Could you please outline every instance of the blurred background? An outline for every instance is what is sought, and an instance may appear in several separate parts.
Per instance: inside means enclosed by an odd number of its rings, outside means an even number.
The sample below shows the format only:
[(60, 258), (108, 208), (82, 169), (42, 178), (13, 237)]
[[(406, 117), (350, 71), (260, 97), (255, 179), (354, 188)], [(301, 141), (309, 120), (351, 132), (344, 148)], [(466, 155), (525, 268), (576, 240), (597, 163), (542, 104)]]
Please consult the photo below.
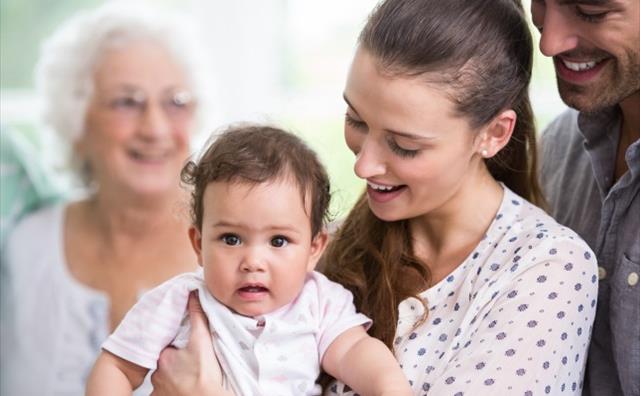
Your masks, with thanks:
[[(343, 142), (342, 129), (345, 107), (342, 98), (342, 90), (358, 33), (368, 13), (376, 4), (377, 0), (232, 0), (149, 0), (155, 6), (178, 10), (187, 15), (205, 38), (214, 63), (215, 117), (196, 139), (195, 149), (216, 128), (227, 123), (241, 121), (266, 121), (280, 124), (304, 137), (320, 155), (332, 178), (334, 197), (332, 212), (338, 217), (346, 214), (364, 186), (352, 173), (353, 157)], [(41, 41), (51, 33), (57, 25), (78, 10), (96, 6), (106, 0), (0, 0), (0, 120), (2, 126), (16, 129), (25, 135), (41, 154), (40, 160), (56, 162), (56, 143), (40, 121), (38, 99), (33, 88), (33, 68), (38, 57)], [(531, 94), (539, 131), (565, 108), (557, 93), (552, 63), (536, 51)], [(525, 8), (529, 10), (530, 0), (524, 0)], [(538, 34), (533, 30), (537, 49)]]

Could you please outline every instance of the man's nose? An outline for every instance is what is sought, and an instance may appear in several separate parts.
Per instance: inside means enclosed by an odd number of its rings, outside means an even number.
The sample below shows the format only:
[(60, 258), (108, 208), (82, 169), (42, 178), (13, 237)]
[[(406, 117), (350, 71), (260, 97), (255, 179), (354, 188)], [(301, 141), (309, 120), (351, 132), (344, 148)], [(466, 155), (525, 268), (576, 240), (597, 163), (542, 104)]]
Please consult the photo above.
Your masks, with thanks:
[(578, 35), (574, 24), (567, 20), (563, 14), (562, 10), (556, 7), (549, 5), (546, 9), (544, 14), (543, 23), (541, 27), (541, 36), (539, 46), (541, 52), (545, 55), (551, 57), (570, 51), (576, 48), (578, 43)]

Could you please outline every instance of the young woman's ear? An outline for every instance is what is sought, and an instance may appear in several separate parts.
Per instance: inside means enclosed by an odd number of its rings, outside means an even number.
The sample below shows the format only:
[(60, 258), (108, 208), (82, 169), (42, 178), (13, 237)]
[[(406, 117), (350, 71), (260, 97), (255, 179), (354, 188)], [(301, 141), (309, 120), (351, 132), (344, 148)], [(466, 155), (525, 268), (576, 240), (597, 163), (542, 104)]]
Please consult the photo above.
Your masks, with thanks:
[(329, 238), (326, 229), (322, 229), (322, 230), (318, 232), (316, 236), (312, 239), (310, 249), (310, 255), (308, 259), (307, 270), (309, 272), (313, 271), (315, 268), (327, 245)]
[(195, 226), (191, 225), (189, 228), (188, 233), (193, 249), (197, 256), (198, 265), (203, 266), (202, 253), (202, 237), (200, 232)]
[(484, 158), (490, 158), (494, 156), (503, 148), (507, 145), (512, 135), (517, 119), (516, 112), (510, 109), (501, 112), (486, 126), (479, 136), (476, 145), (476, 149), (479, 155)]

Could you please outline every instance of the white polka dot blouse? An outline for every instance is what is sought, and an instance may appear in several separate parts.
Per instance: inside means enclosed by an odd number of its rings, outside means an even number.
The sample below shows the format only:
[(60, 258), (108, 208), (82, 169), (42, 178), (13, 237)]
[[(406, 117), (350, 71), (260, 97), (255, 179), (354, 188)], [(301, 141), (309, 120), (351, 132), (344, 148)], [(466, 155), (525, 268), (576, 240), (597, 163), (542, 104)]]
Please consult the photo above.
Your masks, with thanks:
[[(411, 297), (399, 305), (399, 320), (394, 347), (395, 353), (416, 395), (458, 396), (467, 395), (580, 395), (587, 351), (595, 312), (597, 293), (597, 265), (592, 251), (573, 231), (558, 224), (548, 215), (505, 187), (503, 201), (495, 218), (483, 239), (466, 260), (447, 277), (421, 294), (429, 309), (427, 321), (414, 330), (414, 324), (423, 314), (422, 304)], [(334, 383), (324, 390), (327, 395), (353, 394), (345, 385)]]

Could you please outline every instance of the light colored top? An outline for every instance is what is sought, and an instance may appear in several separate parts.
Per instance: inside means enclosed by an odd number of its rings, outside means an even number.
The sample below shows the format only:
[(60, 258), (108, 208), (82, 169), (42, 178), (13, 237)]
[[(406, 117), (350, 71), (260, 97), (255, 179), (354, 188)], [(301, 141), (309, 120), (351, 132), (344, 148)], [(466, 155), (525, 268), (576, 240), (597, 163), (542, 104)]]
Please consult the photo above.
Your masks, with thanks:
[[(4, 396), (38, 396), (83, 395), (87, 378), (100, 350), (100, 346), (109, 333), (109, 299), (105, 294), (81, 284), (69, 274), (64, 251), (64, 205), (56, 205), (42, 209), (28, 216), (18, 224), (7, 240), (7, 249), (3, 252), (0, 282), (1, 303), (0, 330), (0, 394)], [(148, 384), (137, 394), (149, 394)]]
[[(484, 238), (465, 261), (442, 281), (420, 294), (427, 302), (429, 310), (427, 321), (412, 331), (412, 326), (422, 314), (422, 304), (412, 297), (400, 303), (395, 353), (416, 395), (458, 396), (463, 395), (539, 395), (580, 394), (588, 344), (595, 311), (597, 291), (597, 268), (595, 258), (588, 246), (572, 231), (559, 225), (545, 213), (505, 187), (503, 201)], [(341, 384), (332, 384), (326, 394), (352, 394), (342, 390)]]
[(613, 180), (621, 123), (620, 110), (617, 106), (597, 113), (581, 114), (574, 110), (568, 110), (549, 125), (542, 137), (541, 177), (544, 190), (550, 202), (552, 215), (561, 223), (575, 230), (595, 251), (599, 266), (600, 284), (597, 310), (585, 379), (585, 394), (594, 396), (625, 395), (640, 396), (640, 286), (638, 282), (640, 271), (640, 141), (636, 141), (626, 150), (625, 159), (629, 169), (615, 184)]
[(120, 357), (148, 369), (155, 369), (158, 356), (164, 348), (172, 343), (179, 347), (185, 346), (189, 331), (186, 308), (189, 291), (197, 290), (204, 310), (209, 320), (217, 356), (231, 386), (237, 395), (319, 395), (321, 391), (315, 383), (320, 371), (320, 363), (327, 348), (341, 333), (356, 326), (370, 324), (370, 320), (365, 316), (356, 312), (351, 293), (339, 284), (330, 281), (323, 275), (316, 272), (309, 274), (299, 295), (293, 302), (273, 312), (254, 318), (236, 314), (218, 301), (209, 293), (204, 282), (202, 268), (194, 272), (177, 276), (146, 293), (127, 314), (116, 330), (103, 344), (103, 348)]

